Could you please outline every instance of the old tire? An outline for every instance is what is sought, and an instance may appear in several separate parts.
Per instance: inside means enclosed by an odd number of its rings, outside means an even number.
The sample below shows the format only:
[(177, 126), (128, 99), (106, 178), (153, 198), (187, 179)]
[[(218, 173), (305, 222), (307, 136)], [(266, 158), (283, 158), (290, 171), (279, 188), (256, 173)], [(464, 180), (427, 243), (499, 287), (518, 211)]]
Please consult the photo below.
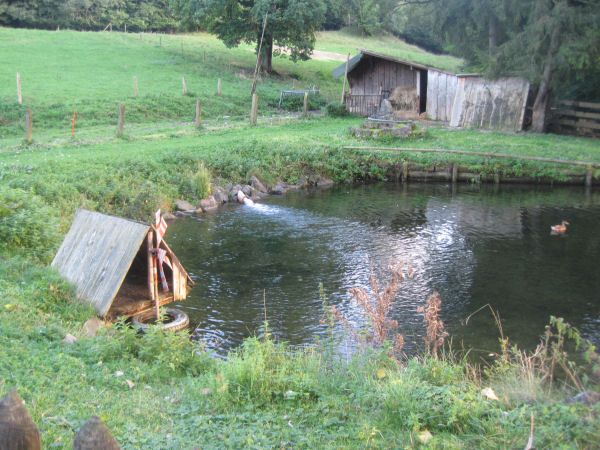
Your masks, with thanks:
[[(189, 318), (187, 314), (179, 309), (168, 307), (165, 311), (168, 320), (155, 325), (166, 331), (178, 331), (187, 328), (189, 324)], [(155, 317), (155, 310), (148, 310), (132, 317), (132, 322), (134, 326), (141, 331), (145, 331), (151, 324), (151, 322)]]

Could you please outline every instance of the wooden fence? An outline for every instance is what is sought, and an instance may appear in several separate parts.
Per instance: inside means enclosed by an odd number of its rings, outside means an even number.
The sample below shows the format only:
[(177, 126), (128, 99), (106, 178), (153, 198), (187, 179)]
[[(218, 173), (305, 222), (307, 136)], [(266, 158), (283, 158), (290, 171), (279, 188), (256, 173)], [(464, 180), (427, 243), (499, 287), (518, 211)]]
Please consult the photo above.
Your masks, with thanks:
[(551, 129), (560, 133), (584, 135), (585, 136), (600, 136), (600, 103), (584, 102), (565, 100), (561, 100), (551, 109), (552, 115), (550, 126)]
[(384, 94), (352, 94), (346, 93), (344, 96), (344, 103), (347, 109), (350, 113), (365, 116), (371, 116), (376, 114), (379, 110)]

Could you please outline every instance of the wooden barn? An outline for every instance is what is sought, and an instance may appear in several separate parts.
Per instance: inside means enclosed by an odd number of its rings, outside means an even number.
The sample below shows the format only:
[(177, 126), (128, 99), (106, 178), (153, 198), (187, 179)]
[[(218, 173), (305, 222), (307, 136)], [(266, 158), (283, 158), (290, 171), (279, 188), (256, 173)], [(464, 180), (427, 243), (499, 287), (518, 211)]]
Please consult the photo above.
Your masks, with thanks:
[[(365, 116), (373, 116), (378, 114), (385, 100), (389, 101), (395, 117), (399, 119), (426, 118), (431, 120), (447, 122), (450, 126), (512, 130), (517, 131), (523, 129), (529, 90), (529, 82), (518, 78), (503, 78), (496, 80), (489, 80), (477, 75), (458, 75), (431, 67), (425, 66), (367, 50), (362, 50), (358, 54), (349, 60), (347, 66), (347, 78), (350, 90), (344, 96), (344, 103), (350, 112)], [(333, 75), (338, 78), (346, 75), (346, 63), (333, 70)]]
[[(77, 213), (70, 229), (51, 264), (67, 280), (75, 285), (78, 298), (92, 305), (100, 317), (112, 319), (122, 316), (128, 317), (176, 301), (184, 300), (193, 282), (173, 252), (162, 238), (157, 244), (157, 232), (154, 226), (99, 213), (80, 209)], [(161, 270), (157, 270), (160, 260), (164, 280), (158, 280)]]

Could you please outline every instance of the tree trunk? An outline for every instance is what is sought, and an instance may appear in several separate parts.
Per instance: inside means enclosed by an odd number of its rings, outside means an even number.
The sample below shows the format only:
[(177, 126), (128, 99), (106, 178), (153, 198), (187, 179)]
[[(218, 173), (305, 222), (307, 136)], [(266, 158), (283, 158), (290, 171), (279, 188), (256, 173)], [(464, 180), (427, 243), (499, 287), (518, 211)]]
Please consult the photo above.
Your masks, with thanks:
[(272, 73), (272, 65), (273, 43), (273, 35), (265, 35), (263, 40), (261, 52), (260, 57), (260, 67), (263, 72), (268, 74)]
[(544, 69), (536, 97), (534, 103), (532, 113), (532, 131), (541, 133), (545, 131), (546, 125), (546, 113), (550, 96), (552, 76), (554, 71), (555, 60), (560, 44), (560, 26), (558, 23), (553, 30), (548, 51), (544, 65)]

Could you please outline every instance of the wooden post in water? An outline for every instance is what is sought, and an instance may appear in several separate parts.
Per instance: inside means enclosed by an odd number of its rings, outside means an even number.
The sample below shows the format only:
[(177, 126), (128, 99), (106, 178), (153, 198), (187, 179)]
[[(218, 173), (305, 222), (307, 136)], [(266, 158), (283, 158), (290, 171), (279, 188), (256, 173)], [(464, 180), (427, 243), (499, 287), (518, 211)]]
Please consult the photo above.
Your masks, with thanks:
[(182, 77), (182, 95), (185, 96), (187, 95), (187, 86), (185, 78), (186, 77)]
[(31, 110), (27, 107), (25, 114), (25, 140), (27, 144), (31, 144), (32, 142), (32, 114)]
[(402, 174), (403, 182), (407, 182), (408, 181), (409, 171), (409, 165), (408, 161), (404, 161), (403, 163), (402, 172), (403, 170)]
[(304, 117), (307, 117), (308, 115), (308, 92), (305, 92), (304, 94), (303, 107), (303, 113)]
[(22, 96), (22, 90), (20, 73), (18, 71), (16, 74), (17, 94), (17, 100), (19, 105), (22, 105), (23, 101)]
[(218, 78), (217, 83), (217, 96), (221, 96), (222, 94), (222, 83), (221, 78)]
[(201, 104), (199, 99), (196, 100), (195, 114), (195, 118), (194, 123), (196, 127), (200, 127), (201, 125)]
[(588, 166), (585, 179), (585, 186), (587, 187), (591, 187), (593, 183), (593, 171), (592, 167)]
[(344, 104), (345, 92), (347, 79), (348, 69), (349, 64), (350, 54), (348, 54), (345, 66), (345, 72), (343, 81), (343, 85), (341, 97), (341, 104)]
[(454, 163), (453, 165), (452, 163), (452, 173), (451, 177), (452, 183), (457, 183), (458, 179), (458, 165)]
[(134, 97), (138, 97), (139, 93), (138, 78), (139, 77), (135, 76), (133, 78), (133, 91)]
[(117, 137), (122, 137), (124, 132), (125, 116), (125, 105), (122, 103), (120, 103), (118, 109), (118, 122), (117, 133)]
[(251, 108), (250, 121), (251, 125), (256, 125), (257, 121), (258, 101), (258, 95), (259, 94), (255, 93), (252, 96), (252, 104)]

